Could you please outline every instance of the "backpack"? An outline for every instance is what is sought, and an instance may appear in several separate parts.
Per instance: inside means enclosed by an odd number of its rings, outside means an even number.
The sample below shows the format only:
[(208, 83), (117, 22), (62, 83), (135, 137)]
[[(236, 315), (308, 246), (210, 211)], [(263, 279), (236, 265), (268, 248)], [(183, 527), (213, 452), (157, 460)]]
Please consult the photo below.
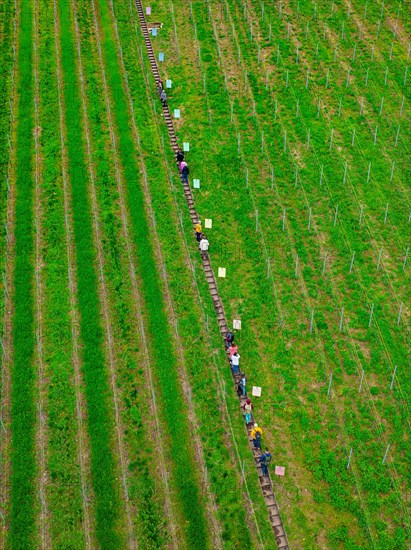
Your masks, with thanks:
[(266, 453), (268, 454), (265, 454), (265, 457), (263, 462), (267, 467), (270, 464), (272, 456), (270, 453)]
[(258, 442), (261, 438), (261, 433), (258, 431), (256, 431), (255, 438)]
[(188, 174), (187, 175), (189, 174), (189, 170), (188, 165), (185, 165), (182, 170), (183, 175), (184, 174)]

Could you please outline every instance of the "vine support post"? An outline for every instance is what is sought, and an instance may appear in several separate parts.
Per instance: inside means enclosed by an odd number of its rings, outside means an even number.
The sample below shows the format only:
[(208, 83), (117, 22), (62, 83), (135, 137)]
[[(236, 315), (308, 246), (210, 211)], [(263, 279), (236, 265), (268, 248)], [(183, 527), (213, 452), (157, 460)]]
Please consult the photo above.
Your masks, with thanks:
[(362, 372), (360, 382), (358, 393), (361, 393), (362, 389), (363, 382), (364, 376), (365, 373), (363, 369), (362, 368)]
[(344, 316), (344, 306), (342, 306), (341, 310), (339, 326), (339, 331), (342, 332)]
[(337, 222), (338, 212), (338, 208), (339, 208), (337, 204), (335, 211), (334, 220), (334, 227), (336, 226)]
[(353, 449), (351, 447), (350, 449), (347, 465), (347, 467), (345, 468), (349, 469), (351, 461), (352, 453)]
[(401, 320), (402, 313), (403, 307), (403, 302), (401, 302), (399, 308), (399, 310), (397, 320), (397, 325), (399, 325)]
[(384, 464), (386, 460), (390, 447), (390, 444), (388, 444), (385, 452), (384, 457), (382, 461), (382, 464)]
[(395, 365), (393, 374), (390, 386), (390, 390), (392, 390), (394, 385), (395, 377), (396, 375), (397, 365)]
[(382, 253), (383, 251), (383, 249), (380, 249), (378, 258), (377, 267), (377, 271), (379, 271), (380, 267)]
[(364, 206), (365, 205), (361, 204), (360, 209), (359, 221), (359, 225), (361, 228), (363, 215)]
[(327, 252), (324, 256), (322, 271), (322, 276), (324, 276), (326, 267), (327, 256)]
[(349, 272), (350, 274), (352, 271), (355, 258), (355, 250), (354, 250), (352, 255), (350, 267)]
[(328, 386), (327, 396), (329, 396), (331, 392), (331, 388), (332, 384), (333, 375), (331, 372)]
[(374, 309), (374, 303), (372, 303), (371, 306), (370, 315), (369, 317), (368, 328), (370, 328), (372, 324), (373, 313)]
[(403, 270), (404, 272), (407, 262), (407, 260), (409, 251), (409, 247), (407, 247), (406, 252), (404, 259), (403, 266)]

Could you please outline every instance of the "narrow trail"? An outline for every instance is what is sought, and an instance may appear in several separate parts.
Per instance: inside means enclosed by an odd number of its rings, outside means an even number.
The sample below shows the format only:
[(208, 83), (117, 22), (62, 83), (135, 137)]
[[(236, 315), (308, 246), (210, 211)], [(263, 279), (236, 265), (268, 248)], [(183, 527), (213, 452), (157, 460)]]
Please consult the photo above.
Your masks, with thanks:
[[(161, 270), (164, 286), (163, 294), (168, 311), (171, 327), (174, 332), (174, 340), (175, 340), (179, 359), (178, 364), (179, 377), (182, 384), (185, 400), (188, 406), (189, 414), (188, 416), (191, 427), (191, 433), (195, 446), (196, 453), (195, 457), (201, 473), (203, 489), (207, 496), (207, 514), (209, 523), (212, 528), (213, 546), (219, 549), (223, 547), (222, 536), (222, 528), (217, 518), (217, 508), (214, 497), (209, 488), (208, 473), (204, 459), (204, 451), (198, 433), (198, 423), (191, 398), (192, 391), (184, 365), (184, 354), (181, 339), (178, 333), (177, 322), (177, 318), (175, 312), (165, 265), (160, 243), (155, 230), (155, 218), (151, 200), (151, 196), (144, 161), (140, 154), (140, 166), (143, 176), (143, 185), (149, 224), (153, 230), (155, 255), (158, 266), (164, 266)], [(140, 143), (139, 133), (136, 125), (133, 106), (128, 85), (126, 84), (125, 88), (131, 114), (132, 127), (134, 138), (136, 145)], [(126, 72), (121, 53), (120, 55), (121, 63), (121, 71), (127, 83)], [(117, 43), (119, 44), (118, 31), (116, 27), (116, 35)], [(114, 19), (114, 14), (112, 9), (112, 16)]]
[[(173, 548), (178, 548), (177, 525), (172, 506), (169, 482), (170, 475), (166, 463), (164, 449), (164, 445), (159, 417), (151, 367), (150, 353), (146, 335), (145, 323), (141, 312), (144, 310), (136, 274), (137, 273), (131, 241), (126, 203), (126, 194), (121, 174), (117, 140), (114, 130), (114, 125), (110, 97), (103, 60), (100, 42), (97, 38), (100, 68), (104, 91), (108, 125), (113, 152), (115, 170), (121, 217), (122, 232), (125, 244), (134, 305), (134, 315), (136, 319), (136, 323), (140, 328), (144, 357), (144, 367), (150, 390), (152, 399), (151, 405), (154, 418), (158, 453), (158, 462), (165, 489), (165, 511), (168, 521)], [(98, 39), (98, 26), (95, 14), (95, 7), (93, 1), (93, 10), (95, 27)]]
[(83, 517), (83, 529), (87, 549), (95, 548), (95, 528), (89, 506), (93, 499), (90, 468), (90, 444), (86, 427), (86, 405), (84, 399), (79, 350), (79, 317), (76, 299), (77, 289), (75, 270), (76, 263), (72, 229), (70, 192), (67, 173), (68, 161), (64, 135), (64, 116), (62, 104), (62, 80), (61, 57), (58, 40), (60, 23), (58, 17), (57, 0), (54, 0), (55, 42), (57, 69), (59, 112), (59, 117), (61, 144), (63, 189), (68, 270), (72, 342), (72, 360), (73, 364), (76, 408), (78, 428), (78, 460), (80, 467), (80, 475), (82, 487), (83, 505), (82, 511)]
[(36, 447), (38, 467), (37, 483), (40, 501), (40, 512), (39, 523), (41, 548), (45, 550), (51, 546), (48, 518), (48, 510), (46, 498), (47, 471), (46, 460), (46, 452), (48, 436), (47, 429), (48, 420), (45, 412), (47, 408), (47, 384), (42, 351), (43, 345), (43, 334), (44, 330), (43, 315), (44, 289), (42, 272), (43, 262), (42, 250), (43, 246), (43, 214), (41, 202), (42, 198), (42, 161), (40, 153), (40, 149), (39, 94), (39, 59), (38, 55), (39, 25), (39, 19), (40, 13), (38, 0), (34, 0), (34, 33), (33, 48), (34, 82), (34, 103), (35, 125), (34, 133), (35, 149), (35, 165), (34, 175), (35, 187), (34, 210), (35, 232), (35, 301), (36, 335), (36, 353), (35, 360), (38, 366), (37, 372), (38, 380), (37, 384), (38, 390), (38, 418), (36, 436)]
[(15, 1), (13, 48), (14, 54), (12, 72), (11, 106), (10, 141), (10, 151), (8, 171), (7, 211), (5, 224), (6, 232), (5, 271), (3, 272), (4, 304), (1, 351), (1, 380), (0, 439), (1, 472), (0, 479), (0, 517), (1, 525), (0, 548), (5, 549), (9, 522), (9, 510), (4, 508), (9, 501), (10, 479), (10, 450), (11, 440), (10, 419), (11, 367), (13, 362), (12, 347), (12, 320), (14, 313), (14, 309), (12, 297), (14, 265), (15, 261), (14, 253), (15, 245), (15, 209), (16, 197), (15, 174), (15, 144), (16, 120), (14, 114), (17, 110), (18, 96), (16, 89), (18, 44), (17, 40), (19, 27), (19, 17), (20, 13), (17, 2)]
[[(259, 464), (260, 450), (254, 449), (251, 437), (251, 427), (247, 427), (250, 448), (252, 450), (258, 474), (261, 488), (268, 510), (272, 527), (275, 535), (278, 548), (282, 550), (289, 549), (288, 541), (275, 497), (270, 476), (263, 476)], [(208, 257), (202, 260), (203, 267), (216, 314), (222, 338), (224, 338), (228, 331), (228, 326), (222, 302), (217, 287), (215, 276)], [(159, 85), (160, 77), (142, 5), (140, 0), (135, 0), (136, 7), (140, 21), (142, 32), (146, 46), (151, 68), (157, 85)], [(199, 218), (194, 205), (194, 199), (190, 188), (189, 183), (182, 182), (184, 194), (188, 207), (193, 228)], [(177, 140), (173, 123), (168, 105), (163, 105), (163, 111), (173, 151), (176, 153), (178, 149)], [(240, 379), (240, 375), (233, 375), (234, 382), (237, 384)], [(243, 403), (246, 398), (241, 396), (240, 402)]]
[[(133, 510), (129, 495), (127, 478), (129, 460), (122, 436), (125, 430), (123, 424), (121, 414), (121, 402), (118, 395), (117, 369), (116, 353), (112, 322), (109, 306), (109, 301), (107, 285), (104, 273), (105, 269), (101, 231), (95, 181), (95, 167), (92, 159), (89, 118), (86, 101), (84, 75), (81, 54), (80, 34), (77, 14), (76, 3), (72, 2), (74, 18), (78, 60), (78, 68), (84, 125), (84, 132), (87, 148), (87, 162), (91, 185), (90, 196), (91, 196), (92, 214), (94, 229), (94, 240), (96, 248), (99, 271), (99, 292), (104, 320), (103, 325), (106, 335), (106, 343), (108, 354), (108, 363), (113, 400), (116, 431), (116, 442), (120, 466), (121, 482), (126, 511), (128, 538), (128, 547), (135, 550), (138, 546), (133, 526), (132, 517), (136, 515), (136, 510)], [(97, 25), (94, 2), (92, 2), (94, 23), (97, 33)], [(101, 53), (99, 45), (99, 53), (100, 67), (102, 62)]]

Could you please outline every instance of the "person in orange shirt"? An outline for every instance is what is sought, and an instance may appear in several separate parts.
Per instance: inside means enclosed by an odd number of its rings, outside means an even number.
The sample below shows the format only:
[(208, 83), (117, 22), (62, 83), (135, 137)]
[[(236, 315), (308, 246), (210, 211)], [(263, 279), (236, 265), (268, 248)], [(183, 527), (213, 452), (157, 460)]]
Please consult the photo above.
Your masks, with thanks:
[(202, 228), (200, 220), (198, 220), (195, 226), (195, 233), (197, 241), (200, 242), (201, 238), (202, 230)]
[(253, 440), (254, 447), (257, 448), (261, 449), (261, 439), (263, 431), (262, 430), (258, 425), (256, 422), (251, 432), (251, 436)]

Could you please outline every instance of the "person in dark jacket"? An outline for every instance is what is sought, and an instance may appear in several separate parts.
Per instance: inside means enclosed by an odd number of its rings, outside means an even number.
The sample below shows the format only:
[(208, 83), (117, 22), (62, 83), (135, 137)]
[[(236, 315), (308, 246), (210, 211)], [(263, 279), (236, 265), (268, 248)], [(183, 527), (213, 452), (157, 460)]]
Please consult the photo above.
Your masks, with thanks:
[(189, 171), (188, 164), (187, 166), (186, 162), (182, 169), (181, 173), (182, 177), (182, 181), (186, 183), (188, 183), (188, 179)]
[(233, 332), (229, 331), (228, 332), (225, 338), (226, 344), (226, 348), (228, 349), (234, 341), (235, 336)]
[(259, 463), (260, 463), (263, 476), (268, 476), (268, 467), (271, 461), (272, 457), (272, 456), (268, 449), (266, 448), (264, 453), (260, 456)]
[(181, 149), (178, 149), (176, 156), (177, 163), (180, 164), (184, 159), (184, 153)]
[(247, 383), (246, 377), (244, 373), (241, 373), (241, 378), (239, 384), (238, 382), (237, 392), (239, 397), (242, 396), (246, 396), (246, 381)]

